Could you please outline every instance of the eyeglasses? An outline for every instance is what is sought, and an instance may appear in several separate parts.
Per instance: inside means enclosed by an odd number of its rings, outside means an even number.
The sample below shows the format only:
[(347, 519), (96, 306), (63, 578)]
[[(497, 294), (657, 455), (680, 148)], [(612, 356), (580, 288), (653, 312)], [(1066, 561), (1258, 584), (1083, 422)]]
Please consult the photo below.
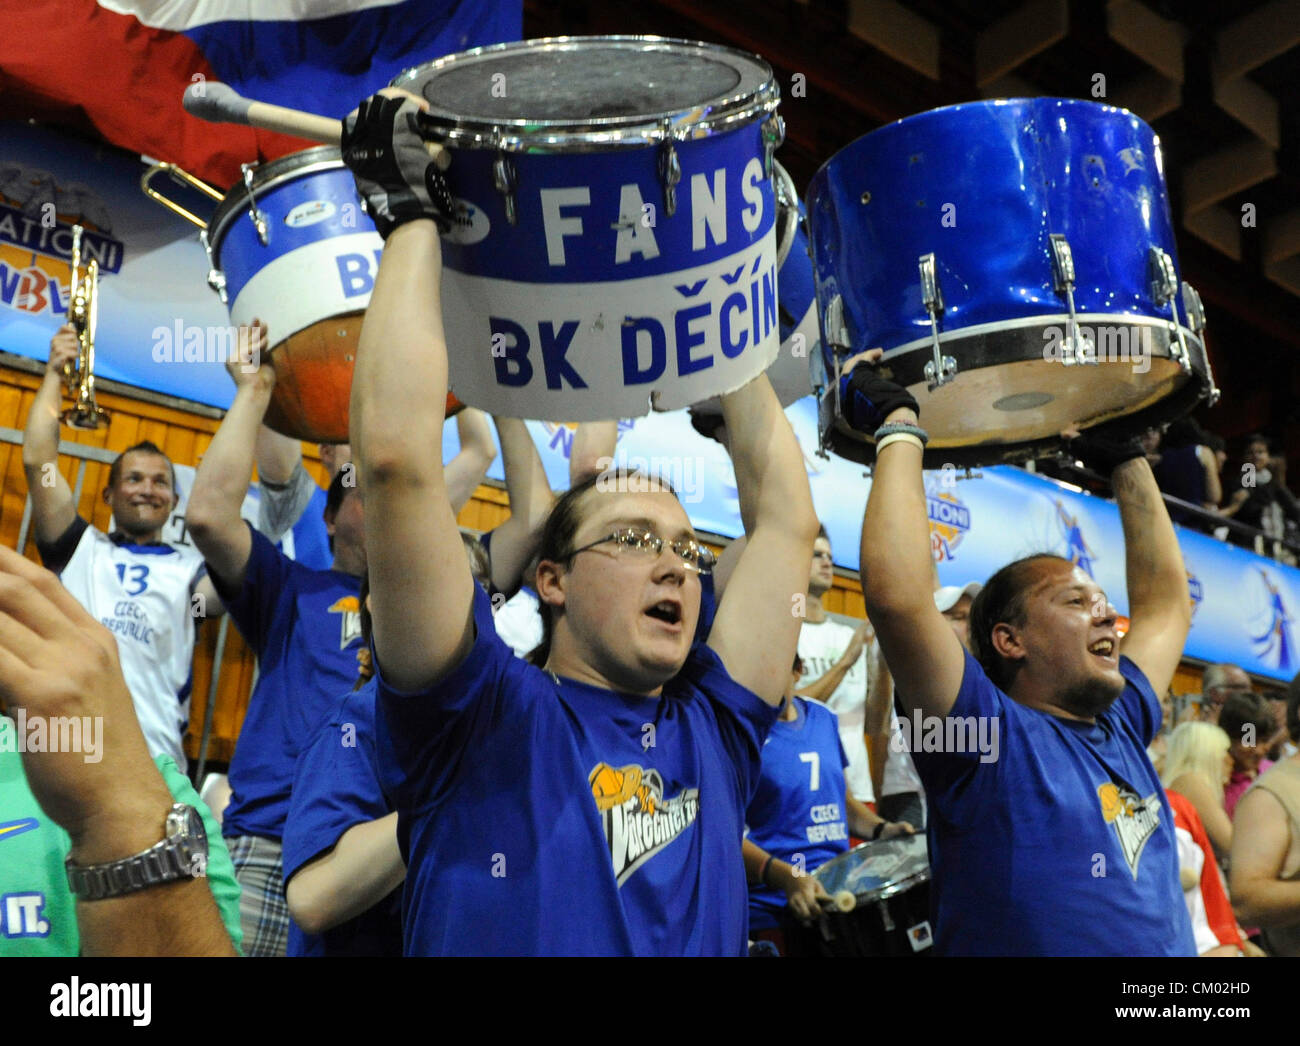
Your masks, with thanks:
[[(569, 553), (565, 560), (571, 559), (579, 553), (613, 541), (631, 552), (657, 558), (662, 554), (665, 540), (650, 532), (633, 528), (623, 528)], [(701, 575), (710, 574), (716, 562), (716, 558), (712, 551), (691, 539), (680, 539), (668, 544), (675, 554), (682, 559), (687, 569)]]

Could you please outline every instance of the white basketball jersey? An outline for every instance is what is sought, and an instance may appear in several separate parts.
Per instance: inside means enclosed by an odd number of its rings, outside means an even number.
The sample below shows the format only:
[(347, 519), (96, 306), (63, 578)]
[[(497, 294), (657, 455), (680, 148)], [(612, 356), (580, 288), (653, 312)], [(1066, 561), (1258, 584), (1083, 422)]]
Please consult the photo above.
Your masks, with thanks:
[(105, 533), (88, 525), (60, 576), (65, 588), (116, 637), (123, 672), (151, 755), (169, 754), (183, 770), (187, 766), (181, 739), (189, 716), (193, 657), (198, 621), (192, 612), (191, 595), (206, 569), (201, 554), (189, 547), (164, 544), (143, 546), (115, 544)]
[[(849, 765), (845, 771), (847, 786), (853, 797), (863, 802), (874, 802), (869, 759), (864, 736), (866, 699), (868, 679), (867, 653), (866, 648), (825, 703), (838, 716), (840, 737)], [(805, 622), (800, 631), (797, 648), (804, 670), (798, 685), (803, 688), (827, 673), (834, 666), (851, 642), (855, 629), (828, 617), (820, 623)]]

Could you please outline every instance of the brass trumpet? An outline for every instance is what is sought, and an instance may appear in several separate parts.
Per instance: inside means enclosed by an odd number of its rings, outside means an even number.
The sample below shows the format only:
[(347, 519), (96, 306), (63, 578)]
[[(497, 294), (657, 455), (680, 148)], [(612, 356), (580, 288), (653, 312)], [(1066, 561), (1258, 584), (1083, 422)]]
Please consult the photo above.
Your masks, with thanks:
[(61, 422), (72, 427), (93, 430), (108, 422), (110, 414), (96, 404), (94, 389), (94, 341), (97, 317), (98, 263), (94, 258), (87, 264), (85, 278), (81, 276), (81, 250), (83, 227), (76, 224), (73, 228), (73, 244), (71, 264), (71, 285), (68, 311), (69, 319), (75, 330), (79, 348), (77, 360), (63, 365), (63, 378), (68, 394), (76, 398), (75, 405), (61, 413)]

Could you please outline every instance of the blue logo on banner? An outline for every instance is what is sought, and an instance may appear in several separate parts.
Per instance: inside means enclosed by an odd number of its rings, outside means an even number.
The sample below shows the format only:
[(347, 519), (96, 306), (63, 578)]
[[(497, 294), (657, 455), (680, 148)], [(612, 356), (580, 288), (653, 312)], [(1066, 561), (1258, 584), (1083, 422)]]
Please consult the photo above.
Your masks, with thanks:
[(1079, 567), (1090, 577), (1094, 576), (1092, 562), (1096, 557), (1085, 540), (1079, 521), (1079, 517), (1068, 512), (1062, 501), (1056, 499), (1057, 514), (1066, 547), (1064, 557)]
[(1251, 638), (1256, 647), (1256, 656), (1285, 672), (1293, 671), (1294, 656), (1289, 627), (1293, 619), (1287, 612), (1280, 590), (1267, 571), (1257, 567), (1267, 592), (1267, 613), (1269, 617), (1268, 625), (1262, 633)]

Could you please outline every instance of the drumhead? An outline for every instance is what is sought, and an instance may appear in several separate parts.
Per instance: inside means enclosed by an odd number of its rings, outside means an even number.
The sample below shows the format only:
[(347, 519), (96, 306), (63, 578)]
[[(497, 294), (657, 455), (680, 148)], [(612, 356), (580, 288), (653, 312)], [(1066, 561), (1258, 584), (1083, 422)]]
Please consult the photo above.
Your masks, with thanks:
[(661, 141), (666, 123), (676, 138), (703, 137), (733, 125), (750, 122), (776, 109), (780, 92), (768, 63), (743, 51), (704, 43), (656, 37), (598, 36), (547, 38), (483, 47), (447, 56), (409, 70), (395, 78), (391, 85), (421, 95), (431, 106), (423, 119), (454, 145), (536, 151), (574, 151), (623, 145), (641, 146)]
[[(257, 167), (253, 173), (252, 182), (255, 199), (290, 180), (301, 178), (330, 168), (344, 168), (340, 149), (335, 146), (320, 146), (287, 155), (269, 163)], [(219, 257), (221, 243), (231, 221), (248, 212), (248, 189), (242, 180), (232, 187), (218, 205), (209, 224), (209, 238), (214, 258)]]
[(886, 899), (930, 878), (926, 839), (923, 833), (861, 844), (826, 863), (811, 873), (831, 895), (842, 890), (849, 890), (863, 903)]

